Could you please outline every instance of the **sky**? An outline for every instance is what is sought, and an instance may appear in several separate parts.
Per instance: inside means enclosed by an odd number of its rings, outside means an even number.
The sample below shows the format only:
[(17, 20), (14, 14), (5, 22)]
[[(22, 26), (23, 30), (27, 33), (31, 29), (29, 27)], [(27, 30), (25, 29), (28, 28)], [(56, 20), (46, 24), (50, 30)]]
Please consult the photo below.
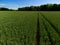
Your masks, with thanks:
[(4, 7), (12, 9), (16, 9), (20, 7), (31, 6), (39, 6), (43, 4), (60, 4), (60, 0), (0, 0), (0, 7)]

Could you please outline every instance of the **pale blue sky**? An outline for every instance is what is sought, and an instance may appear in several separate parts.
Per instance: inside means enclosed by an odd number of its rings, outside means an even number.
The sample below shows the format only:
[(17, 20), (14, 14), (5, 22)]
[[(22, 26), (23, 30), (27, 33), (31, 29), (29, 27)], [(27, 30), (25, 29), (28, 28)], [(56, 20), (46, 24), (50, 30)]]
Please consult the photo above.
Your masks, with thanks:
[(0, 7), (1, 7), (14, 8), (15, 9), (19, 7), (32, 6), (38, 6), (44, 4), (52, 4), (50, 3), (55, 4), (53, 3), (57, 4), (55, 3), (60, 4), (60, 0), (0, 0)]

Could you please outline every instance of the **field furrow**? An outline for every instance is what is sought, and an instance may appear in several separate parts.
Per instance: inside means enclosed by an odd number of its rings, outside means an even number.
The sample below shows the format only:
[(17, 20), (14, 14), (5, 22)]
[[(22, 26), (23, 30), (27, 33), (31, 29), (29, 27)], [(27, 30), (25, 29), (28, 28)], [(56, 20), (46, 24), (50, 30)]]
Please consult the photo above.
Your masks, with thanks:
[(41, 13), (40, 13), (47, 22), (48, 20), (48, 22), (51, 26), (57, 33), (60, 37), (60, 32), (59, 32), (57, 27), (50, 21)]
[(0, 11), (0, 45), (60, 45), (60, 12), (46, 12), (40, 11), (42, 12), (38, 11), (40, 12), (36, 11), (35, 12), (33, 11)]
[[(60, 36), (58, 35), (59, 33), (55, 32), (58, 31), (59, 31), (54, 29), (50, 23), (48, 19), (46, 19), (46, 17), (44, 17), (45, 15), (42, 16), (41, 14), (42, 18), (44, 20), (43, 23), (44, 23), (46, 30), (49, 34), (48, 34), (48, 38), (50, 34), (50, 38), (49, 39), (53, 41), (50, 41), (51, 42), (51, 45), (57, 45), (60, 44), (60, 39), (59, 40)], [(51, 38), (51, 39), (50, 38)]]
[(50, 32), (49, 32), (44, 20), (42, 19), (44, 27), (47, 33), (47, 35), (49, 39), (50, 45), (55, 45), (50, 34)]
[(40, 45), (40, 26), (39, 19), (39, 15), (38, 13), (37, 22), (37, 27), (36, 38), (36, 44), (34, 45)]

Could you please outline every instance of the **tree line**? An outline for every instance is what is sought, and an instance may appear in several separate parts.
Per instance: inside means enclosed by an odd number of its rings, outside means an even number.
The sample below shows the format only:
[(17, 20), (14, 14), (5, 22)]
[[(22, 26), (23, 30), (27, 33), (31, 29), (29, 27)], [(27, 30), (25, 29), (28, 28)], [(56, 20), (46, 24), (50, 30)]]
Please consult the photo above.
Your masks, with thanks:
[(32, 6), (28, 7), (18, 8), (19, 11), (60, 11), (60, 4), (44, 4), (46, 5), (36, 6)]
[(3, 7), (0, 7), (0, 11), (15, 11), (12, 9), (7, 8)]
[[(18, 8), (17, 11), (60, 11), (60, 4), (46, 4), (38, 6), (34, 6), (26, 7)], [(0, 10), (5, 11), (5, 10), (8, 11), (15, 11), (12, 9), (4, 8), (0, 8)]]

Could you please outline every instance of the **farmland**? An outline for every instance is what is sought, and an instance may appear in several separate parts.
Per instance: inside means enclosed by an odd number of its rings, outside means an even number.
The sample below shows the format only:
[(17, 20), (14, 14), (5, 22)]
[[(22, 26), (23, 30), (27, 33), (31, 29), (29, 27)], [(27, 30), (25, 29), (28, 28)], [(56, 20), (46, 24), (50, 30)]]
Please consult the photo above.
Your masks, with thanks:
[(60, 12), (46, 12), (40, 11), (42, 12), (34, 11), (30, 12), (32, 11), (0, 11), (0, 45), (59, 45), (60, 43)]
[[(41, 28), (40, 30), (42, 30), (40, 31), (41, 33), (40, 35), (41, 35), (42, 41), (40, 41), (45, 43), (42, 43), (42, 44), (40, 43), (41, 45), (46, 44), (46, 45), (59, 45), (60, 44), (60, 29), (59, 29), (60, 26), (59, 25), (59, 18), (60, 16), (59, 15), (60, 15), (60, 12), (40, 12), (40, 14), (41, 16), (40, 17), (41, 19), (40, 19), (41, 25), (40, 25)], [(43, 31), (41, 32), (41, 31)], [(42, 33), (43, 32), (43, 33)]]

